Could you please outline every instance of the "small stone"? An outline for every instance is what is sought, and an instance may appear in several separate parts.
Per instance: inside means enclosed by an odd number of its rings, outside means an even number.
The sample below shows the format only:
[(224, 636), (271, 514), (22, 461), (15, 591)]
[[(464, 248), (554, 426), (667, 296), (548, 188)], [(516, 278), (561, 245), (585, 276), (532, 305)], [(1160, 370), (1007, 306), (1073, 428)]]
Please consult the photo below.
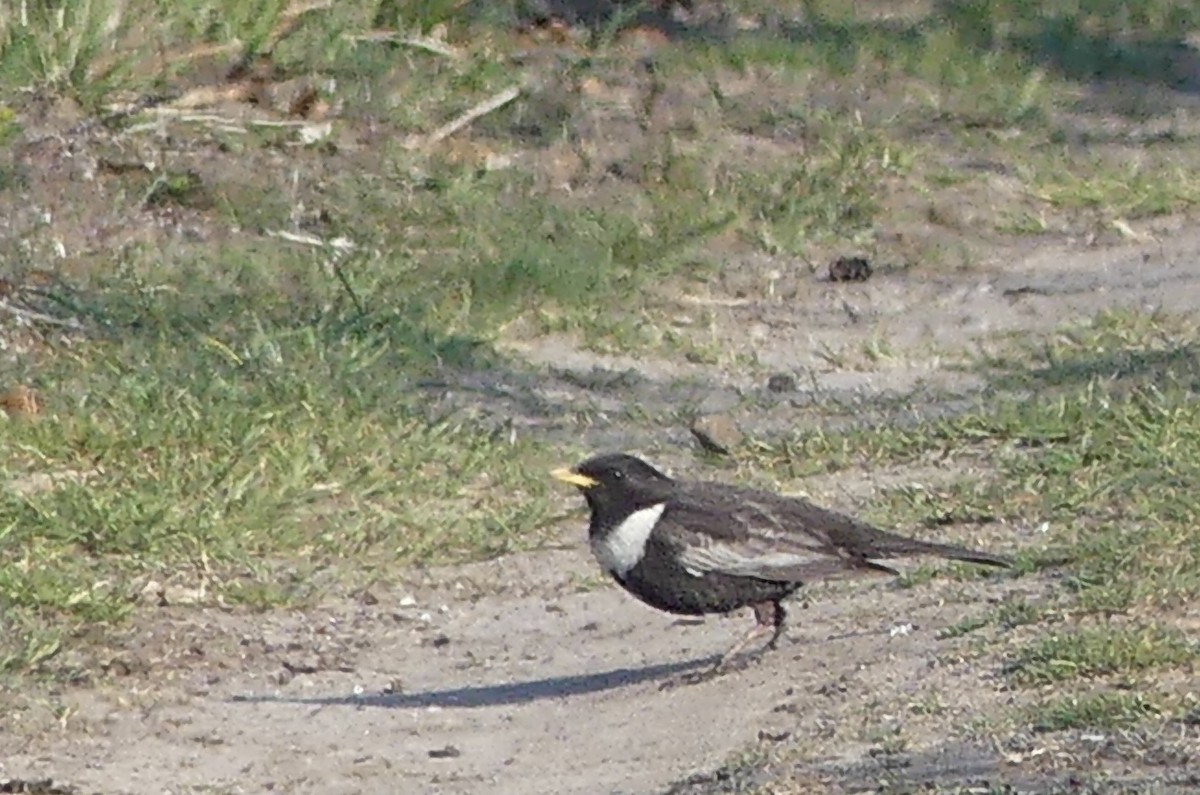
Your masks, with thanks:
[(767, 388), (770, 392), (777, 393), (783, 393), (795, 391), (797, 388), (797, 382), (796, 377), (788, 373), (774, 373), (768, 379), (767, 384)]
[(139, 594), (138, 600), (143, 603), (162, 607), (167, 605), (165, 594), (165, 590), (160, 582), (151, 579), (142, 589)]
[(829, 280), (833, 282), (865, 281), (869, 279), (872, 274), (872, 268), (866, 259), (862, 257), (839, 257), (830, 264), (828, 272)]
[(167, 585), (162, 589), (160, 606), (166, 606), (193, 605), (205, 602), (207, 596), (204, 587), (195, 588), (173, 585)]
[(23, 385), (18, 385), (10, 390), (0, 395), (0, 405), (8, 416), (16, 418), (31, 417), (36, 415), (40, 412), (40, 408), (36, 392)]
[(117, 677), (123, 677), (130, 676), (134, 671), (134, 665), (129, 661), (122, 658), (113, 658), (106, 664), (102, 666), (103, 670), (110, 675)]
[(439, 749), (433, 749), (428, 751), (428, 756), (433, 759), (437, 759), (456, 758), (462, 755), (461, 751), (456, 747), (452, 745), (447, 745)]
[(402, 597), (399, 603), (400, 607), (411, 607), (416, 605), (417, 603), (416, 599), (412, 595), (407, 595)]
[(702, 448), (713, 453), (727, 455), (741, 443), (744, 437), (734, 420), (727, 415), (721, 414), (704, 415), (695, 421), (689, 429)]

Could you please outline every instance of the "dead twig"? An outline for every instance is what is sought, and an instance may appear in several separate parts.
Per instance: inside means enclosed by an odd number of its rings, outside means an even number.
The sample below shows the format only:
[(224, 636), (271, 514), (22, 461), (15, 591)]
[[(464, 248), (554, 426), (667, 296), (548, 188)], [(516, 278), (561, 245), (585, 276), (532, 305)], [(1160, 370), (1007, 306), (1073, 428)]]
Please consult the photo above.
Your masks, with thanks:
[(154, 120), (133, 125), (121, 131), (114, 139), (118, 140), (142, 132), (161, 130), (163, 122), (169, 117), (179, 122), (205, 125), (219, 132), (242, 134), (248, 133), (247, 127), (304, 129), (313, 126), (313, 122), (300, 120), (246, 119), (236, 120), (215, 114), (191, 113), (188, 108), (166, 107), (153, 108)]
[(270, 237), (281, 239), (294, 243), (332, 250), (333, 254), (326, 263), (332, 275), (336, 278), (354, 306), (359, 315), (364, 317), (368, 314), (366, 306), (358, 294), (342, 265), (343, 255), (356, 250), (354, 242), (342, 237), (326, 240), (316, 236), (280, 230), (267, 230), (266, 234)]
[[(213, 58), (239, 52), (244, 46), (241, 41), (235, 39), (225, 43), (206, 43), (160, 53), (145, 61), (132, 64), (141, 74), (161, 74), (171, 67), (207, 58)], [(106, 74), (128, 57), (127, 51), (119, 51), (116, 53), (98, 58), (88, 70), (88, 80), (95, 80), (101, 75)]]
[(473, 107), (448, 123), (426, 136), (410, 136), (404, 143), (405, 148), (412, 149), (430, 145), (439, 142), (465, 128), (480, 118), (500, 108), (517, 98), (522, 90), (522, 86), (515, 86), (504, 90)]
[(342, 38), (355, 44), (364, 43), (394, 43), (426, 51), (453, 59), (461, 59), (462, 52), (443, 41), (432, 37), (407, 35), (396, 31), (382, 30), (376, 30), (360, 34), (344, 34)]
[(676, 299), (681, 303), (699, 306), (738, 307), (750, 305), (756, 302), (753, 299), (741, 298), (729, 298), (683, 295)]
[(28, 322), (39, 323), (69, 328), (73, 330), (82, 330), (85, 326), (76, 318), (63, 319), (14, 305), (6, 300), (0, 299), (0, 309)]
[(338, 237), (331, 240), (326, 240), (317, 236), (297, 233), (281, 230), (266, 230), (267, 236), (282, 239), (289, 242), (321, 248), (328, 248), (340, 253), (353, 251), (356, 247), (353, 242), (343, 237)]
[(203, 123), (233, 127), (243, 125), (255, 127), (278, 128), (298, 128), (310, 126), (312, 122), (299, 120), (249, 119), (244, 119), (237, 121), (214, 114), (196, 114), (188, 113), (183, 109), (168, 107), (155, 109), (155, 113), (161, 116), (174, 116), (178, 121), (196, 123)]
[(312, 12), (331, 9), (333, 5), (332, 0), (314, 0), (310, 2), (298, 2), (290, 3), (280, 16), (275, 26), (266, 37), (260, 51), (266, 53), (272, 53), (277, 44), (296, 30), (302, 17)]
[(189, 90), (169, 103), (166, 107), (158, 110), (170, 109), (177, 112), (181, 111), (192, 110), (225, 102), (245, 102), (249, 100), (255, 95), (256, 87), (252, 80), (242, 80), (231, 84), (213, 86), (209, 85), (199, 86)]

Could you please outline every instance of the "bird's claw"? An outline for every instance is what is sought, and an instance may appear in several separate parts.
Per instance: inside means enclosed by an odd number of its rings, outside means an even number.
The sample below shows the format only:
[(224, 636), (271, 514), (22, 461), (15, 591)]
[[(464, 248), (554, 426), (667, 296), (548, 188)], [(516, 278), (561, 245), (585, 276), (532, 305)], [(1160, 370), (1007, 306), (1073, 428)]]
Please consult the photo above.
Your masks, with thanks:
[(733, 673), (742, 671), (754, 664), (760, 663), (762, 654), (751, 654), (730, 658), (722, 658), (710, 667), (697, 671), (687, 672), (671, 678), (662, 683), (659, 688), (660, 692), (674, 689), (678, 687), (698, 684)]
[(699, 684), (714, 678), (721, 673), (719, 668), (714, 667), (699, 671), (695, 671), (682, 674), (671, 678), (663, 682), (659, 688), (660, 692), (672, 690), (679, 687)]

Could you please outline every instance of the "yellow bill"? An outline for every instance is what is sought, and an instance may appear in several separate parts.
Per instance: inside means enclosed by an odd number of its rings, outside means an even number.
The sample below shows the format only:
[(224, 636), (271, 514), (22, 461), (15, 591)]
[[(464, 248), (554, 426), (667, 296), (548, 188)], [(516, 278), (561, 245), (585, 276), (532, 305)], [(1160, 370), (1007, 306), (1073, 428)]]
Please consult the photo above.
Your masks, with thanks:
[(559, 468), (550, 473), (553, 478), (581, 488), (591, 488), (598, 485), (598, 481), (567, 468)]

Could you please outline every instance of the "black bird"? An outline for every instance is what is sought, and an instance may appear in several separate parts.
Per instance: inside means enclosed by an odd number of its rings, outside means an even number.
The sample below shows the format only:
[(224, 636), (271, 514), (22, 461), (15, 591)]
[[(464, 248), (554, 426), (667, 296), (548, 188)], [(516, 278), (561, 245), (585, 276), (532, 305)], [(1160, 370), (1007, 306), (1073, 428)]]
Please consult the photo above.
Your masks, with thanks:
[(580, 488), (590, 508), (589, 544), (599, 564), (628, 592), (651, 606), (670, 613), (688, 615), (730, 612), (748, 606), (753, 609), (757, 625), (722, 657), (713, 670), (719, 670), (754, 639), (770, 631), (771, 637), (763, 650), (775, 648), (784, 630), (786, 614), (781, 602), (808, 581), (843, 576), (857, 570), (899, 574), (875, 559), (930, 555), (1000, 567), (1012, 565), (1003, 558), (957, 546), (920, 541), (881, 531), (873, 526), (802, 499), (722, 483), (675, 480), (640, 459), (626, 454), (607, 454), (590, 458), (572, 469), (557, 469), (552, 476)]

